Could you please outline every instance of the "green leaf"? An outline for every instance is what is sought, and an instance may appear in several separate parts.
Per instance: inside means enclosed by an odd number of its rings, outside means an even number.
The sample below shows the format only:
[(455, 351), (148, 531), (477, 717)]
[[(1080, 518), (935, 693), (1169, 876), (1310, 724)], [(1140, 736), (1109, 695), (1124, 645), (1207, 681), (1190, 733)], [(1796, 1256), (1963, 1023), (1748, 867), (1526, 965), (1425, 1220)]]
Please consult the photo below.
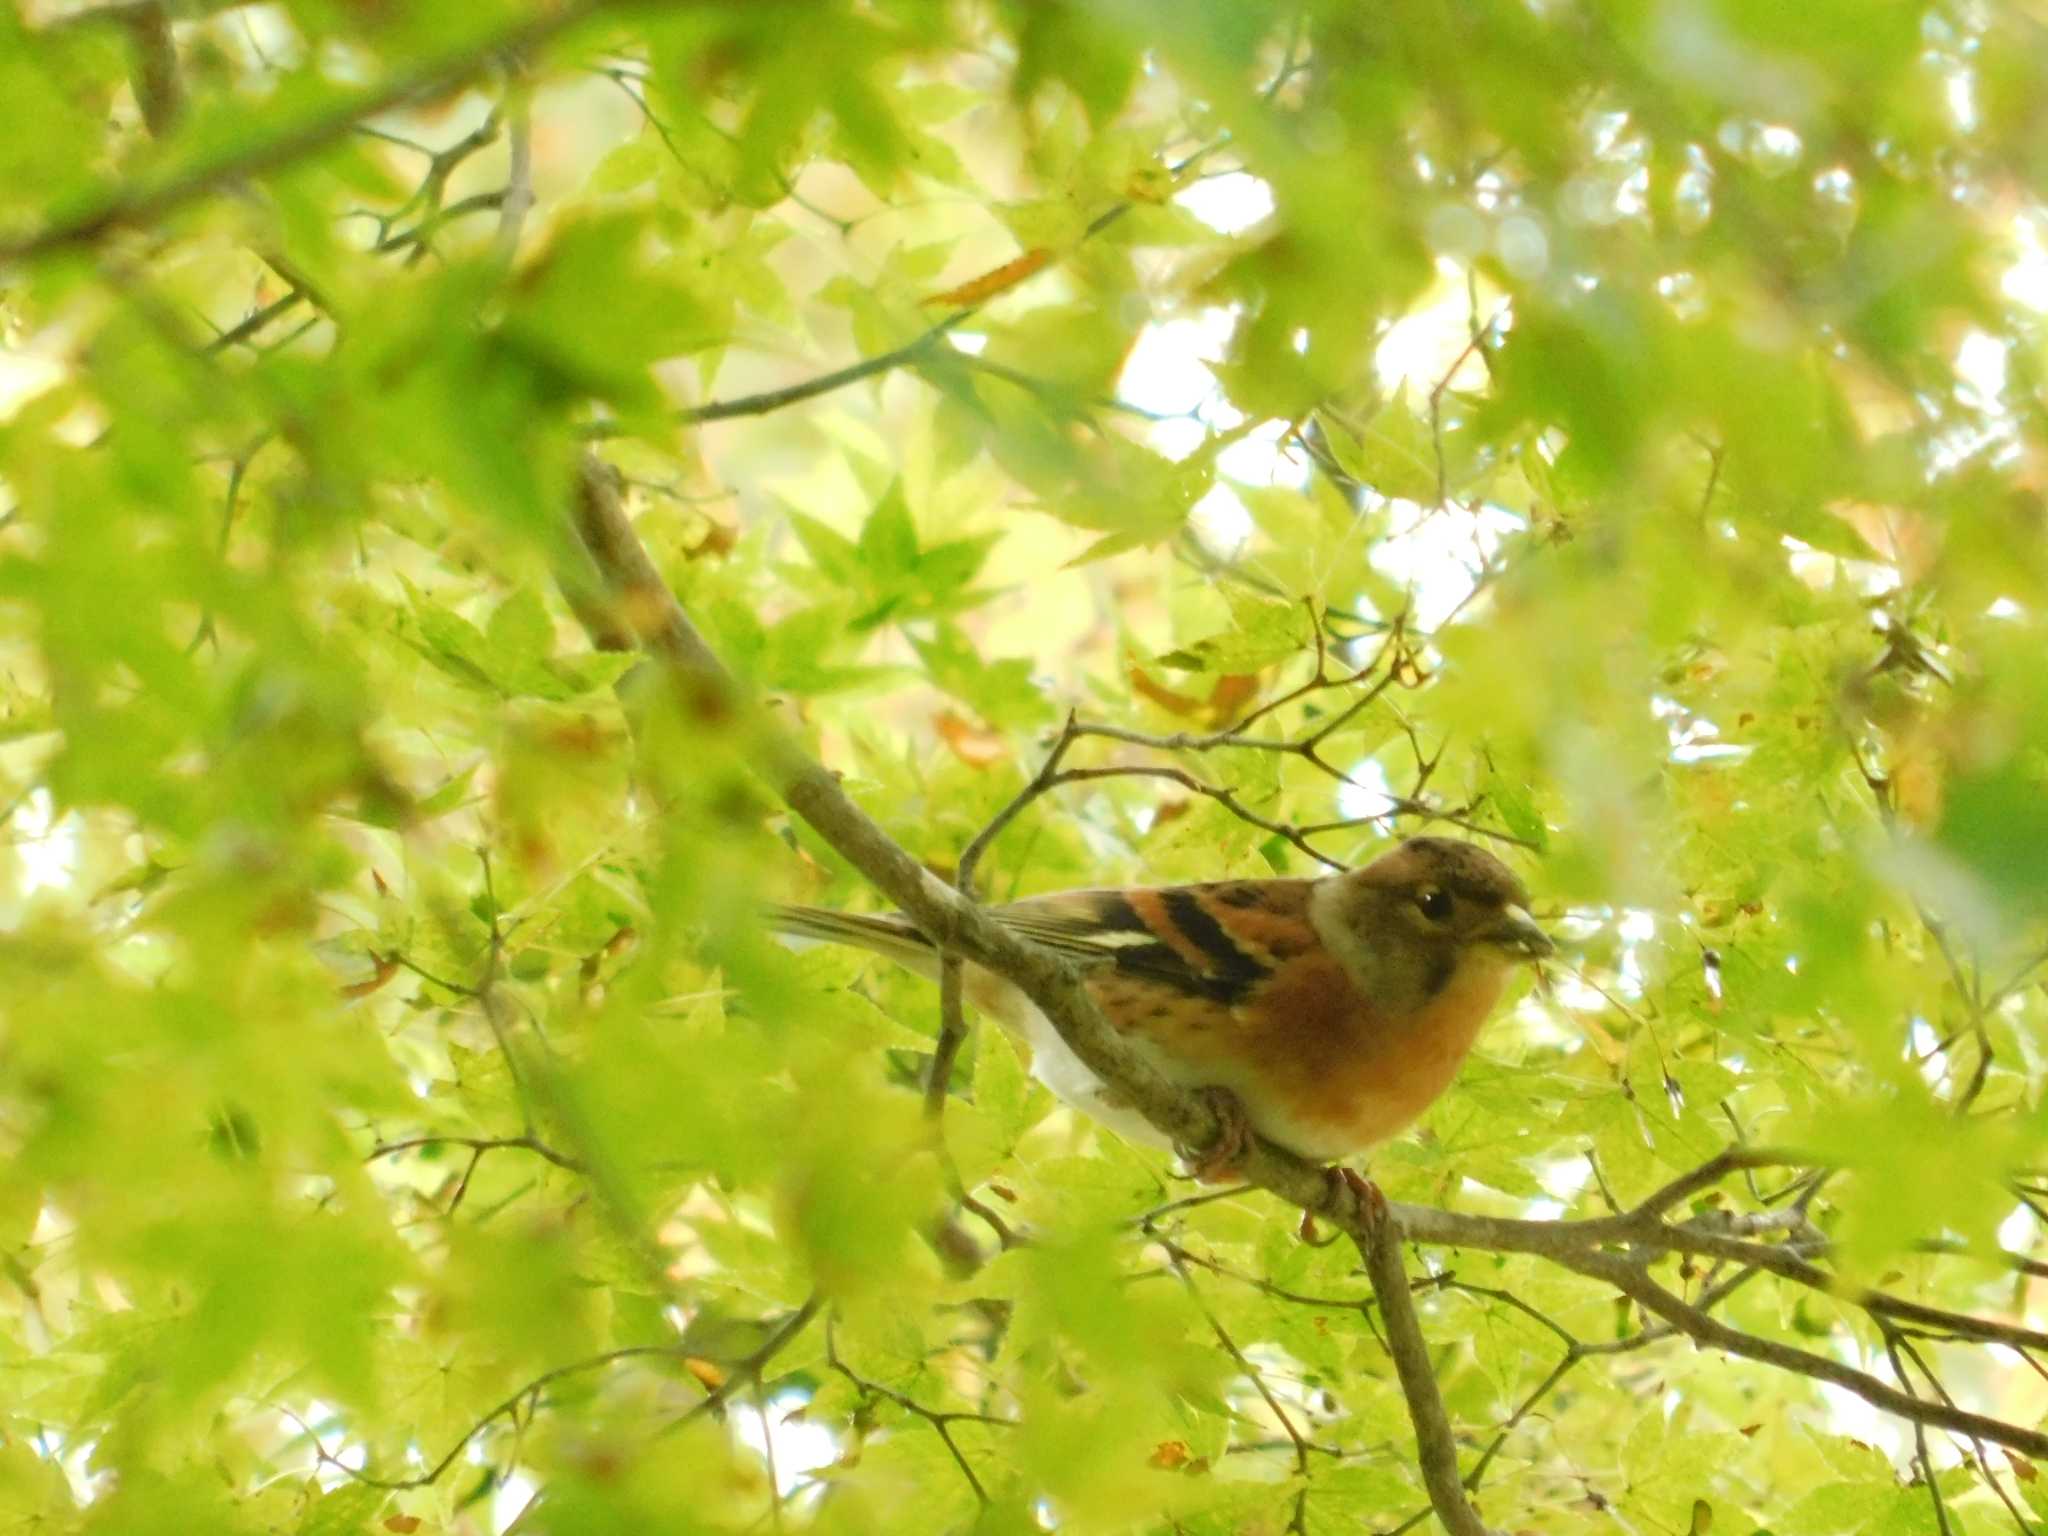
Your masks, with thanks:
[(1965, 775), (1950, 785), (1937, 837), (1941, 845), (1961, 861), (2019, 916), (2034, 917), (2048, 911), (2048, 775), (2032, 769), (2018, 757), (2009, 758), (1992, 771)]
[(1303, 605), (1269, 600), (1232, 590), (1226, 593), (1233, 619), (1233, 627), (1157, 657), (1159, 664), (1188, 671), (1227, 674), (1252, 673), (1298, 653), (1312, 643), (1312, 621)]
[(858, 548), (870, 579), (880, 584), (907, 576), (915, 569), (918, 559), (917, 537), (900, 484), (892, 484), (870, 513), (862, 528)]
[(508, 669), (531, 667), (547, 659), (553, 648), (553, 625), (540, 596), (529, 587), (521, 587), (494, 610), (486, 626), (484, 637), (498, 665)]
[(295, 1528), (297, 1536), (357, 1536), (378, 1514), (390, 1497), (389, 1491), (353, 1482), (344, 1482), (315, 1499)]

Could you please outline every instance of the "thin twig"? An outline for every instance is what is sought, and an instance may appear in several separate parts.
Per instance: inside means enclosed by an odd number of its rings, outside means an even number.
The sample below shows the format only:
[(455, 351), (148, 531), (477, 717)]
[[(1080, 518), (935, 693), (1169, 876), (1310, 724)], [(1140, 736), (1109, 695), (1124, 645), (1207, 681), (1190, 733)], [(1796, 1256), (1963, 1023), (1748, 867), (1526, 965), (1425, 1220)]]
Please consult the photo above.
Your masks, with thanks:
[(619, 0), (566, 0), (550, 10), (523, 16), (495, 32), (442, 55), (408, 65), (371, 88), (351, 94), (335, 106), (267, 136), (242, 135), (230, 149), (158, 179), (117, 187), (80, 212), (46, 222), (41, 228), (0, 241), (0, 265), (95, 244), (117, 229), (151, 226), (193, 202), (237, 183), (290, 165), (344, 137), (365, 120), (466, 83), (508, 52), (527, 53), (588, 19)]
[(580, 1173), (587, 1170), (583, 1163), (550, 1147), (534, 1136), (490, 1137), (429, 1133), (376, 1144), (365, 1156), (365, 1161), (374, 1161), (406, 1151), (441, 1145), (459, 1146), (480, 1153), (503, 1149), (526, 1150), (563, 1169)]
[[(472, 1441), (498, 1420), (513, 1413), (524, 1403), (537, 1403), (546, 1388), (566, 1378), (596, 1370), (625, 1359), (649, 1357), (683, 1358), (682, 1345), (672, 1344), (628, 1346), (554, 1368), (529, 1381), (476, 1419), (437, 1461), (422, 1472), (409, 1478), (387, 1479), (357, 1469), (325, 1449), (317, 1434), (287, 1410), (313, 1442), (316, 1459), (365, 1485), (395, 1491), (420, 1488), (438, 1481), (457, 1461)], [(735, 1366), (719, 1386), (667, 1427), (671, 1428), (722, 1405), (733, 1393), (757, 1379), (764, 1366), (807, 1325), (819, 1307), (815, 1296), (783, 1320), (759, 1349)]]
[(1309, 1475), (1309, 1453), (1313, 1451), (1339, 1458), (1341, 1453), (1324, 1446), (1316, 1445), (1304, 1438), (1257, 1368), (1248, 1358), (1203, 1299), (1191, 1276), (1182, 1269), (1179, 1276), (1188, 1295), (1202, 1313), (1218, 1343), (1252, 1384), (1269, 1411), (1279, 1423), (1292, 1448), (1297, 1476), (1305, 1480)]
[(509, 154), (507, 178), (500, 205), (500, 219), (495, 241), (495, 257), (501, 265), (509, 268), (516, 258), (525, 222), (536, 202), (532, 178), (532, 129), (530, 88), (516, 77), (508, 87), (510, 102), (506, 110)]
[[(1939, 1536), (1952, 1536), (1944, 1497), (1929, 1454), (1925, 1425), (1916, 1420), (1911, 1426), (1914, 1439), (1914, 1462), (1930, 1494)], [(1887, 1357), (1900, 1389), (1917, 1397), (1901, 1358), (1900, 1341), (1892, 1330), (1884, 1329), (1884, 1339)]]
[(1013, 1428), (1014, 1421), (997, 1416), (973, 1411), (942, 1411), (930, 1409), (910, 1396), (861, 1376), (849, 1367), (838, 1352), (835, 1329), (829, 1319), (826, 1330), (826, 1362), (829, 1367), (844, 1377), (862, 1393), (890, 1402), (928, 1423), (941, 1440), (980, 1504), (987, 1505), (990, 1501), (984, 1486), (952, 1434), (952, 1424), (969, 1422)]
[(1743, 1332), (1708, 1316), (1651, 1280), (1642, 1266), (1603, 1254), (1583, 1254), (1563, 1260), (1567, 1267), (1609, 1284), (1700, 1343), (1846, 1389), (1872, 1405), (1912, 1423), (1924, 1423), (1991, 1441), (2034, 1457), (2048, 1457), (2048, 1435), (1951, 1405), (1918, 1399), (1863, 1372), (1825, 1356)]

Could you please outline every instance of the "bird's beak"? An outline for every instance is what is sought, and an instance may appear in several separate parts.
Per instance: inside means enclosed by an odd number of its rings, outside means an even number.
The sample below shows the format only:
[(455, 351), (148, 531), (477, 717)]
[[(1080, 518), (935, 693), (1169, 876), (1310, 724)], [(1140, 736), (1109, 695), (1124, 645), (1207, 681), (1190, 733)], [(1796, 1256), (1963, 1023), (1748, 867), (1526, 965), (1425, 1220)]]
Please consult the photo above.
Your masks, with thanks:
[(1535, 960), (1551, 956), (1555, 951), (1555, 944), (1524, 908), (1518, 905), (1509, 905), (1498, 921), (1478, 935), (1481, 940), (1502, 948), (1515, 958)]

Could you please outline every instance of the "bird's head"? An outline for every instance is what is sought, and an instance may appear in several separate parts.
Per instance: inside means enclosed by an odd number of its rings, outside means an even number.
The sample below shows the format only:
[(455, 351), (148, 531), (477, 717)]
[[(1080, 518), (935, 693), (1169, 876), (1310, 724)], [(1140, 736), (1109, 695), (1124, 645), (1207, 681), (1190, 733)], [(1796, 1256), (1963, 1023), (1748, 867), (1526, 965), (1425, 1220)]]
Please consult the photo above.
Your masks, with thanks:
[(1329, 879), (1315, 901), (1316, 924), (1360, 986), (1377, 1005), (1399, 1014), (1423, 1008), (1456, 980), (1502, 980), (1512, 964), (1551, 955), (1555, 945), (1527, 912), (1528, 895), (1518, 877), (1496, 857), (1478, 846), (1446, 838), (1423, 836), (1410, 838), (1366, 866)]

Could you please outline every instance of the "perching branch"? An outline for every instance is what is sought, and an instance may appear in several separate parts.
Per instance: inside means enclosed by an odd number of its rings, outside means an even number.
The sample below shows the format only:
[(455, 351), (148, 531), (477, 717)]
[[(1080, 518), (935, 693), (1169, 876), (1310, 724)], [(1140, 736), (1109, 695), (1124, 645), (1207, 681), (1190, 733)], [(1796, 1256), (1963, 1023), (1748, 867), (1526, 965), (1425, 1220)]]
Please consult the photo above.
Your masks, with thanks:
[[(1432, 1505), (1448, 1530), (1483, 1532), (1457, 1470), (1455, 1442), (1434, 1381), (1397, 1249), (1402, 1241), (1538, 1255), (1611, 1287), (1694, 1342), (1844, 1388), (1911, 1423), (1942, 1428), (2037, 1457), (2048, 1456), (2048, 1434), (1900, 1390), (1853, 1366), (1732, 1327), (1652, 1280), (1647, 1266), (1659, 1253), (1693, 1254), (1739, 1271), (1713, 1293), (1716, 1300), (1758, 1271), (1807, 1286), (1892, 1323), (1909, 1322), (1961, 1341), (2002, 1343), (2024, 1350), (2048, 1347), (2048, 1338), (2026, 1328), (1939, 1309), (1877, 1291), (1844, 1294), (1817, 1262), (1827, 1248), (1798, 1207), (1748, 1217), (1671, 1219), (1667, 1213), (1734, 1172), (1772, 1166), (1813, 1169), (1817, 1159), (1797, 1152), (1744, 1146), (1730, 1149), (1618, 1215), (1575, 1221), (1520, 1221), (1403, 1204), (1369, 1212), (1350, 1187), (1279, 1148), (1257, 1141), (1239, 1165), (1247, 1181), (1334, 1225), (1354, 1239), (1365, 1255), (1416, 1431)], [(591, 460), (584, 465), (575, 511), (576, 532), (596, 574), (581, 573), (578, 611), (598, 610), (599, 634), (627, 627), (659, 663), (686, 714), (741, 730), (760, 773), (801, 817), (941, 947), (1020, 986), (1087, 1065), (1166, 1134), (1183, 1145), (1207, 1146), (1218, 1130), (1202, 1098), (1167, 1085), (1109, 1029), (1072, 967), (991, 923), (979, 907), (932, 876), (848, 797), (832, 775), (742, 695), (666, 587), (630, 525), (610, 471)], [(1019, 799), (1019, 806), (1061, 778), (1057, 753)], [(1016, 812), (1008, 807), (969, 851), (977, 860), (990, 837)]]
[[(1015, 936), (925, 869), (847, 795), (835, 777), (746, 697), (677, 603), (627, 520), (615, 481), (604, 465), (585, 459), (575, 499), (575, 532), (597, 575), (597, 595), (614, 618), (637, 636), (665, 674), (685, 718), (723, 722), (742, 733), (760, 774), (791, 808), (910, 917), (932, 943), (1011, 980), (1054, 1019), (1081, 1058), (1124, 1088), (1134, 1106), (1184, 1145), (1207, 1146), (1219, 1131), (1213, 1113), (1199, 1100), (1172, 1087), (1111, 1030), (1085, 989), (1077, 969), (1058, 956)], [(1289, 1156), (1293, 1186), (1306, 1197), (1323, 1182), (1318, 1170)], [(588, 579), (578, 608), (589, 607)]]
[[(584, 460), (573, 508), (574, 531), (598, 578), (595, 594), (581, 571), (566, 574), (580, 612), (595, 599), (636, 636), (664, 672), (685, 717), (726, 722), (742, 732), (760, 774), (806, 822), (902, 910), (934, 944), (1015, 983), (1046, 1015), (1069, 1047), (1125, 1100), (1179, 1145), (1211, 1146), (1221, 1129), (1204, 1099), (1168, 1083), (1109, 1027), (1072, 964), (993, 923), (977, 905), (935, 878), (846, 795), (836, 778), (747, 698), (682, 610), (626, 518), (615, 479), (601, 463)], [(1243, 1156), (1239, 1168), (1248, 1179), (1368, 1240), (1355, 1195), (1315, 1165), (1259, 1140)], [(1479, 1529), (1454, 1478), (1447, 1487), (1431, 1486), (1440, 1517), (1455, 1531)]]

